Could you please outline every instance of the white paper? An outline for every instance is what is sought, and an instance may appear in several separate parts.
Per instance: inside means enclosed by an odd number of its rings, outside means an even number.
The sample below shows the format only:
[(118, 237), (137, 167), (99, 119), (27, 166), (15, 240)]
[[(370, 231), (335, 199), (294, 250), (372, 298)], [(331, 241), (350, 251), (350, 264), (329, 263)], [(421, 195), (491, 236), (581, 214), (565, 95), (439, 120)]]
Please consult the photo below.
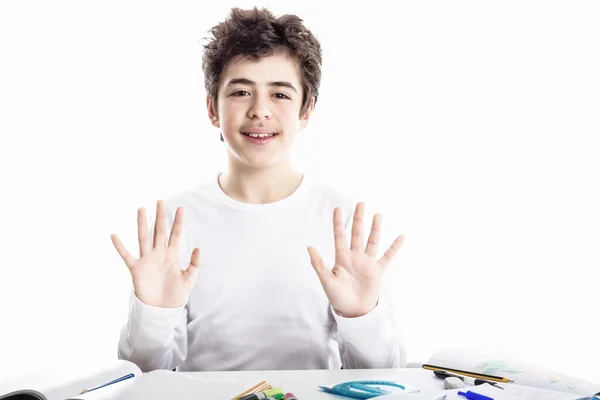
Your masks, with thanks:
[(421, 391), (416, 393), (412, 392), (396, 392), (389, 394), (375, 397), (378, 400), (387, 400), (385, 399), (394, 400), (392, 399), (399, 400), (444, 400), (447, 394), (440, 391), (433, 392), (427, 391)]
[(592, 383), (550, 370), (535, 366), (509, 354), (483, 351), (475, 349), (461, 349), (439, 351), (431, 357), (427, 364), (449, 368), (508, 378), (518, 385), (539, 388), (582, 396), (592, 396), (600, 391), (600, 385)]
[(202, 378), (189, 375), (184, 373), (165, 370), (157, 370), (146, 373), (139, 378), (135, 380), (134, 384), (129, 389), (110, 400), (143, 400), (162, 399), (195, 400), (204, 399), (208, 400), (217, 399), (231, 399), (238, 394), (255, 385), (257, 382), (246, 382), (237, 380), (213, 379), (209, 380)]
[(461, 389), (443, 390), (430, 390), (432, 389), (423, 390), (418, 393), (396, 393), (377, 397), (377, 400), (390, 400), (394, 399), (399, 400), (434, 400), (439, 399), (446, 394), (445, 400), (467, 400), (466, 397), (458, 395), (459, 391), (463, 392), (472, 391), (486, 396), (496, 400), (575, 400), (582, 396), (528, 387), (512, 384), (502, 384), (503, 390), (488, 384), (475, 386), (467, 386)]

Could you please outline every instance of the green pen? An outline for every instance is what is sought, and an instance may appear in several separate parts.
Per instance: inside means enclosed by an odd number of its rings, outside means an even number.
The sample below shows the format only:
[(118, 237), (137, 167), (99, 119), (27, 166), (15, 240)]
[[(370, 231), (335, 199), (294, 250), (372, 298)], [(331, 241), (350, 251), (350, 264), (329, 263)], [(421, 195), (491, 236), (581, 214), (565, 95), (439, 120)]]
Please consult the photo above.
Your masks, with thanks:
[[(268, 398), (272, 397), (276, 399), (280, 399), (284, 397), (283, 389), (281, 388), (273, 388), (263, 391), (263, 392), (267, 399)], [(281, 395), (281, 397), (274, 397), (278, 395)]]
[(239, 400), (265, 400), (273, 396), (281, 394), (283, 396), (275, 399), (280, 399), (284, 398), (283, 388), (270, 388), (272, 389), (265, 390), (261, 392), (251, 393), (239, 398)]
[(266, 400), (279, 400), (284, 399), (284, 394), (282, 393), (278, 393), (263, 399)]

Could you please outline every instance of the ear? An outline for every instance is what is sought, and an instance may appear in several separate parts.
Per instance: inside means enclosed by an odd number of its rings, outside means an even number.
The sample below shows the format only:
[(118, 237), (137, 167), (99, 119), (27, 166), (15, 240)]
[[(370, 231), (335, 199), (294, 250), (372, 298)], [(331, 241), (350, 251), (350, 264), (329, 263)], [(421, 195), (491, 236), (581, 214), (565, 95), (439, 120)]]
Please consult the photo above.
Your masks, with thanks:
[(210, 121), (212, 125), (218, 128), (220, 128), (220, 123), (218, 119), (218, 115), (216, 113), (216, 105), (214, 101), (208, 96), (206, 97), (206, 102), (208, 114)]
[(311, 99), (309, 106), (307, 110), (303, 116), (301, 116), (300, 121), (301, 124), (300, 129), (304, 129), (308, 124), (310, 118), (314, 109), (315, 104), (315, 100), (314, 95)]

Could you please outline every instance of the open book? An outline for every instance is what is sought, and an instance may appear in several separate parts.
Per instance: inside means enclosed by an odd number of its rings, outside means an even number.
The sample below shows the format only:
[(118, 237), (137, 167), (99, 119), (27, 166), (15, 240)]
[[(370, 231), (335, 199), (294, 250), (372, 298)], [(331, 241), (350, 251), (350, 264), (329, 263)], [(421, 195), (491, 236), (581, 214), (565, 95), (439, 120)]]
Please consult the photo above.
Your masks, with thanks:
[(132, 387), (134, 382), (143, 374), (136, 364), (125, 360), (116, 360), (112, 363), (100, 367), (94, 372), (81, 373), (65, 377), (65, 371), (50, 371), (41, 375), (23, 377), (12, 381), (0, 383), (0, 400), (87, 400), (116, 399), (127, 390)]
[[(258, 383), (238, 378), (209, 379), (169, 370), (155, 370), (144, 374), (134, 363), (124, 360), (117, 360), (108, 364), (97, 368), (95, 373), (83, 372), (73, 375), (63, 371), (45, 373), (41, 376), (27, 376), (8, 383), (0, 383), (0, 400), (139, 400), (160, 399), (195, 400), (200, 398), (213, 399), (217, 398), (232, 399), (245, 394), (252, 393), (272, 387), (266, 380)], [(65, 374), (70, 376), (65, 380)]]
[[(519, 386), (523, 392), (526, 387), (541, 389), (548, 391), (567, 393), (578, 397), (582, 396), (590, 397), (600, 393), (600, 384), (595, 384), (533, 365), (517, 358), (513, 355), (467, 349), (455, 350), (450, 349), (437, 352), (428, 360), (427, 364), (438, 367), (506, 378), (512, 381), (515, 389)], [(540, 391), (537, 397), (543, 398)]]

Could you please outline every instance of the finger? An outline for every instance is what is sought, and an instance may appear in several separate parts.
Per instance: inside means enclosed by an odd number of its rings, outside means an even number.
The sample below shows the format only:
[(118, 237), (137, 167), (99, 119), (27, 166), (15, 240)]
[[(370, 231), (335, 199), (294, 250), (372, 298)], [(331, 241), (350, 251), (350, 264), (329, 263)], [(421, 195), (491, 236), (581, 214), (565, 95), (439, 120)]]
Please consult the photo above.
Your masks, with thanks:
[(308, 246), (308, 250), (310, 257), (311, 264), (313, 267), (322, 284), (327, 281), (331, 272), (327, 268), (317, 250), (313, 246)]
[(360, 250), (364, 247), (363, 230), (364, 206), (365, 206), (363, 202), (359, 202), (356, 206), (354, 214), (352, 227), (351, 246), (350, 245), (351, 250)]
[(132, 267), (136, 259), (131, 254), (125, 247), (120, 239), (116, 234), (112, 234), (111, 237), (112, 242), (117, 251), (129, 269), (130, 268)]
[(367, 254), (373, 257), (376, 257), (380, 239), (381, 232), (382, 218), (381, 214), (375, 214), (373, 218), (370, 235), (369, 236), (365, 250)]
[(201, 261), (200, 256), (200, 248), (194, 248), (191, 257), (190, 263), (185, 271), (183, 271), (185, 278), (190, 284), (190, 286), (194, 284), (196, 280), (200, 270)]
[(178, 206), (175, 216), (173, 225), (169, 239), (168, 247), (177, 249), (178, 248), (183, 229), (183, 208)]
[(346, 241), (344, 225), (341, 208), (337, 207), (334, 210), (333, 222), (334, 234), (334, 241), (336, 253), (346, 251), (348, 246)]
[(166, 235), (166, 215), (165, 210), (164, 201), (160, 200), (157, 203), (156, 216), (156, 220), (154, 232), (154, 248), (165, 247)]
[(138, 208), (138, 217), (137, 221), (138, 231), (138, 238), (140, 254), (140, 257), (143, 257), (151, 248), (151, 246), (147, 221), (146, 212), (144, 208)]
[(385, 270), (389, 265), (400, 248), (403, 242), (404, 238), (402, 235), (398, 236), (379, 261), (380, 266)]

